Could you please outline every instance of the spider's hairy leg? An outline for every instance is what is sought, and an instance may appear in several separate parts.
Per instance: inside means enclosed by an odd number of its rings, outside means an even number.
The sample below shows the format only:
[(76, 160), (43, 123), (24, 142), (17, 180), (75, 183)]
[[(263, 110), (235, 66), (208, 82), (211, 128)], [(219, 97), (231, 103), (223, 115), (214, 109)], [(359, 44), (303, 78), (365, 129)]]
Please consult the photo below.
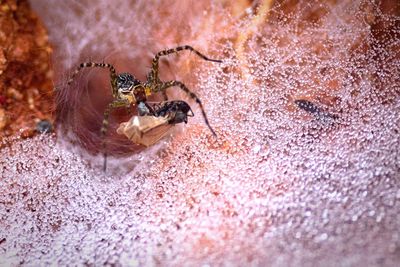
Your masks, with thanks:
[[(114, 91), (117, 76), (116, 71), (113, 65), (106, 63), (105, 63), (85, 62), (83, 63), (81, 63), (73, 73), (67, 83), (68, 86), (73, 82), (79, 72), (84, 68), (94, 68), (96, 67), (101, 68), (105, 68), (109, 69), (111, 81), (113, 89)], [(113, 94), (115, 93), (113, 90)]]
[(105, 138), (106, 136), (109, 124), (109, 116), (111, 112), (114, 108), (121, 107), (129, 105), (125, 100), (116, 100), (110, 103), (109, 103), (107, 107), (104, 112), (102, 125), (101, 129), (102, 143), (102, 147), (104, 158), (103, 170), (106, 171), (107, 161), (107, 155)]
[(222, 60), (218, 60), (209, 58), (192, 47), (188, 45), (183, 45), (185, 46), (179, 46), (175, 48), (163, 50), (157, 53), (153, 59), (152, 62), (152, 69), (149, 76), (149, 80), (153, 82), (157, 82), (158, 81), (158, 77), (159, 61), (160, 57), (165, 56), (176, 53), (183, 50), (188, 50), (193, 52), (198, 56), (203, 59), (207, 61), (217, 62), (218, 63), (222, 63)]
[(187, 88), (185, 84), (179, 81), (173, 80), (174, 81), (169, 81), (162, 84), (161, 90), (164, 91), (168, 88), (171, 87), (176, 86), (178, 87), (186, 93), (190, 98), (194, 99), (199, 106), (201, 110), (204, 120), (206, 124), (212, 133), (215, 137), (217, 136), (215, 132), (211, 126), (209, 122), (205, 111), (201, 101), (191, 90)]

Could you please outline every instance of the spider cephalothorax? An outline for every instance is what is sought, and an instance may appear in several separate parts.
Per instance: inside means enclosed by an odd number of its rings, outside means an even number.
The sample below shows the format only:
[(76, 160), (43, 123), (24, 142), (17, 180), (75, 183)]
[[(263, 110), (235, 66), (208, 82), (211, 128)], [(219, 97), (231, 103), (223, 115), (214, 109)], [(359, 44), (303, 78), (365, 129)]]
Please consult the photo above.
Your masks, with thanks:
[(115, 85), (111, 84), (117, 88), (113, 90), (117, 94), (113, 97), (116, 99), (125, 99), (129, 102), (128, 105), (133, 103), (134, 104), (141, 102), (145, 102), (146, 101), (146, 97), (145, 90), (141, 82), (134, 77), (134, 76), (129, 73), (122, 73), (117, 75)]
[[(164, 96), (164, 99), (167, 100), (166, 90), (171, 87), (177, 87), (184, 92), (198, 104), (201, 110), (205, 122), (208, 127), (215, 137), (217, 135), (210, 125), (201, 101), (191, 90), (187, 88), (185, 84), (179, 81), (173, 80), (164, 82), (160, 80), (158, 75), (159, 67), (159, 61), (160, 57), (176, 53), (183, 50), (188, 50), (205, 60), (215, 62), (223, 62), (220, 60), (210, 59), (190, 46), (186, 45), (161, 51), (156, 54), (152, 61), (152, 67), (147, 76), (147, 80), (144, 82), (137, 80), (133, 75), (126, 73), (117, 74), (113, 65), (106, 63), (95, 63), (93, 62), (81, 63), (75, 71), (68, 82), (68, 85), (71, 84), (75, 77), (81, 69), (92, 67), (108, 68), (110, 73), (110, 78), (113, 100), (107, 107), (104, 112), (104, 117), (101, 132), (103, 136), (106, 134), (109, 122), (108, 121), (111, 110), (118, 107), (130, 107), (131, 104), (136, 105), (147, 102), (147, 97), (154, 93), (162, 92)], [(173, 123), (186, 122), (189, 110), (185, 105), (187, 103), (181, 104), (175, 103), (174, 106), (166, 106), (165, 108), (171, 114), (171, 108), (175, 108), (176, 110), (175, 118)], [(105, 154), (105, 144), (103, 141), (103, 149)]]
[(117, 74), (116, 82), (116, 86), (118, 90), (119, 93), (125, 94), (130, 93), (133, 91), (134, 87), (141, 84), (142, 83), (138, 80), (132, 75), (128, 73), (122, 73), (118, 75)]

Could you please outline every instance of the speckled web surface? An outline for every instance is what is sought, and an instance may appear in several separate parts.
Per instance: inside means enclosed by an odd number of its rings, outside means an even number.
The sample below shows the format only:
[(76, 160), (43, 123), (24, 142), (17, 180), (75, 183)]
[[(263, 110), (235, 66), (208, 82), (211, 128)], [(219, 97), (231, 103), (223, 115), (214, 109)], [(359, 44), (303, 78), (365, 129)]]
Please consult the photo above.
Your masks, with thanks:
[[(382, 31), (384, 42), (376, 44), (377, 37), (371, 34), (369, 24), (363, 20), (362, 2), (347, 1), (329, 8), (329, 12), (316, 24), (311, 24), (299, 33), (293, 25), (284, 23), (265, 27), (249, 40), (246, 52), (247, 74), (239, 73), (244, 64), (236, 57), (230, 40), (217, 47), (225, 59), (222, 65), (203, 64), (201, 69), (193, 73), (199, 80), (196, 91), (202, 98), (211, 122), (219, 137), (214, 140), (198, 115), (171, 138), (151, 149), (123, 160), (111, 159), (112, 171), (106, 175), (100, 171), (101, 159), (82, 157), (67, 145), (47, 136), (16, 142), (0, 151), (0, 265), (24, 263), (29, 266), (50, 265), (98, 265), (113, 264), (125, 266), (148, 265), (279, 266), (395, 266), (400, 260), (400, 115), (398, 35)], [(309, 98), (328, 114), (335, 114), (335, 118), (310, 113), (293, 105), (293, 99)], [(398, 25), (399, 17), (383, 15), (376, 11), (376, 16), (388, 24)]]

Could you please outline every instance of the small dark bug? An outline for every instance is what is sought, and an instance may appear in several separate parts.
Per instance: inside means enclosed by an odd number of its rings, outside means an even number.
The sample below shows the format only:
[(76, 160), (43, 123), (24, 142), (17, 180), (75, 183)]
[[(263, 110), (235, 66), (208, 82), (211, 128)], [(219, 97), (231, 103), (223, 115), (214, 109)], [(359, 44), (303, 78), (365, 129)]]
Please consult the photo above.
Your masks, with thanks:
[(308, 112), (313, 114), (321, 112), (320, 108), (318, 108), (315, 104), (310, 101), (302, 99), (297, 99), (299, 100), (295, 100), (294, 102), (299, 108), (304, 110)]
[(52, 132), (53, 128), (51, 122), (47, 120), (42, 120), (38, 122), (36, 126), (36, 131), (39, 133), (48, 133)]
[(300, 99), (296, 100), (294, 102), (299, 108), (312, 114), (318, 119), (324, 120), (329, 119), (338, 119), (339, 117), (338, 115), (327, 112), (322, 109), (312, 102), (308, 100)]

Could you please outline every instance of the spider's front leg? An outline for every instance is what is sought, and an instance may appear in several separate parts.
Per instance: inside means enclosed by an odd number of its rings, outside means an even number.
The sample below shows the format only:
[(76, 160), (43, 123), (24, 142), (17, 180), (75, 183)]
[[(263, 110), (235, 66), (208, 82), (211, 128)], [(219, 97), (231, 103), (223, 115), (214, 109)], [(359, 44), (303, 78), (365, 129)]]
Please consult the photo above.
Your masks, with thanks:
[(166, 89), (173, 86), (177, 86), (192, 98), (196, 101), (196, 102), (200, 107), (204, 119), (206, 124), (215, 137), (216, 133), (210, 125), (202, 104), (200, 99), (183, 84), (182, 82), (178, 81), (161, 82), (158, 76), (159, 68), (159, 61), (160, 57), (165, 56), (176, 53), (183, 50), (188, 50), (194, 53), (201, 58), (207, 61), (210, 61), (219, 63), (223, 62), (221, 60), (211, 59), (201, 53), (192, 47), (187, 45), (179, 46), (175, 48), (161, 51), (156, 54), (152, 61), (152, 68), (147, 77), (146, 85), (151, 89), (151, 92), (162, 92), (165, 100), (169, 99), (166, 94)]
[(182, 90), (191, 98), (195, 100), (195, 101), (199, 106), (201, 110), (205, 123), (208, 127), (212, 133), (215, 137), (217, 136), (215, 132), (211, 126), (209, 122), (205, 111), (201, 101), (196, 95), (196, 94), (191, 91), (191, 90), (187, 88), (185, 84), (179, 81), (173, 80), (174, 81), (170, 81), (163, 83), (160, 89), (161, 91), (165, 91), (167, 88), (175, 86), (179, 87)]
[(120, 107), (127, 107), (130, 103), (125, 100), (114, 100), (113, 102), (109, 103), (107, 107), (104, 112), (103, 120), (101, 129), (102, 143), (102, 147), (104, 158), (103, 170), (106, 171), (107, 161), (107, 155), (105, 138), (108, 130), (109, 122), (109, 116), (113, 109)]
[(68, 86), (73, 82), (75, 78), (82, 69), (87, 68), (105, 68), (109, 70), (110, 74), (110, 78), (112, 82), (113, 94), (114, 98), (116, 93), (115, 88), (115, 83), (117, 80), (117, 76), (116, 71), (113, 65), (106, 63), (86, 62), (83, 63), (81, 63), (78, 67), (73, 73), (67, 83)]
[[(175, 48), (171, 49), (162, 50), (156, 54), (152, 61), (152, 67), (151, 71), (148, 76), (148, 80), (147, 82), (155, 84), (159, 83), (159, 79), (158, 75), (159, 69), (159, 61), (160, 57), (165, 56), (176, 53), (183, 50), (187, 50), (191, 51), (204, 60), (209, 61), (220, 63), (223, 61), (209, 58), (192, 47), (188, 45), (183, 45), (185, 46), (179, 46)], [(165, 98), (166, 94), (164, 94)]]

